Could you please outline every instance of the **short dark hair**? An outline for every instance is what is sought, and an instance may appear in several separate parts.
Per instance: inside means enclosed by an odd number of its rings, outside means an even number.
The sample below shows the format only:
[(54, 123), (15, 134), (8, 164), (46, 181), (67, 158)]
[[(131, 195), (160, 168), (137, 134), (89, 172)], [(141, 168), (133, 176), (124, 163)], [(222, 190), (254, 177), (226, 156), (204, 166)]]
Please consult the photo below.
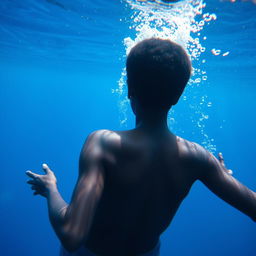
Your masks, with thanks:
[(138, 99), (143, 106), (161, 108), (170, 108), (171, 106), (176, 104), (182, 93), (190, 77), (191, 71), (191, 62), (185, 50), (179, 45), (169, 40), (165, 40), (157, 38), (150, 38), (142, 41), (135, 45), (131, 50), (127, 58), (126, 65), (128, 89), (129, 96), (133, 93)]

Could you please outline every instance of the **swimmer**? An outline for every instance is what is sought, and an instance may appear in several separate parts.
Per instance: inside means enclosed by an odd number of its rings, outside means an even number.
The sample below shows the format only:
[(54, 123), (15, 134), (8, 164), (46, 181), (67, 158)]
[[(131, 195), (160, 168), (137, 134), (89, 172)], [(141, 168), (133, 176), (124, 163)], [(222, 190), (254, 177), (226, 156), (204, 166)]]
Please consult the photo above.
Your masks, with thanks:
[(43, 164), (44, 176), (28, 170), (26, 174), (31, 178), (27, 183), (31, 185), (35, 195), (46, 197), (48, 205), (49, 218), (53, 228), (62, 245), (60, 255), (72, 255), (133, 256), (137, 255), (156, 256), (160, 254), (160, 244), (159, 237), (168, 227), (172, 221), (180, 205), (189, 192), (193, 184), (198, 180), (204, 184), (214, 193), (229, 204), (256, 221), (256, 194), (232, 176), (232, 171), (225, 167), (223, 155), (219, 153), (219, 160), (197, 143), (191, 142), (173, 134), (167, 127), (167, 114), (171, 107), (177, 103), (191, 75), (191, 62), (184, 49), (176, 43), (166, 40), (153, 38), (144, 40), (133, 47), (126, 60), (128, 95), (132, 109), (136, 117), (136, 125), (134, 129), (123, 131), (99, 130), (89, 135), (84, 144), (80, 154), (78, 179), (70, 203), (66, 203), (62, 198), (57, 187), (57, 180), (53, 172), (48, 165)]

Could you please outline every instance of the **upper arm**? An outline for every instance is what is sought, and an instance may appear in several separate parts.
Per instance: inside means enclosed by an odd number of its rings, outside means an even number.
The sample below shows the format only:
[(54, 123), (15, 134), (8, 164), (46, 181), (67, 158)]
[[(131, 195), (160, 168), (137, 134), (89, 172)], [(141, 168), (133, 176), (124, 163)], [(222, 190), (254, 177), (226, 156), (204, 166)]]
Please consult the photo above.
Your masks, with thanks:
[(90, 229), (98, 202), (99, 202), (104, 186), (104, 177), (103, 154), (101, 144), (101, 138), (102, 134), (98, 131), (90, 135), (87, 139), (82, 149), (80, 154), (79, 165), (79, 174), (78, 178), (72, 197), (71, 202), (67, 210), (66, 215), (66, 222), (65, 229), (69, 236), (69, 240), (66, 245), (72, 250), (79, 248), (82, 243), (86, 238)]
[(201, 152), (201, 161), (199, 179), (214, 193), (219, 197), (254, 220), (256, 222), (256, 193), (249, 189), (249, 188), (242, 184), (225, 170), (225, 169), (215, 157), (207, 151), (203, 150), (206, 152)]

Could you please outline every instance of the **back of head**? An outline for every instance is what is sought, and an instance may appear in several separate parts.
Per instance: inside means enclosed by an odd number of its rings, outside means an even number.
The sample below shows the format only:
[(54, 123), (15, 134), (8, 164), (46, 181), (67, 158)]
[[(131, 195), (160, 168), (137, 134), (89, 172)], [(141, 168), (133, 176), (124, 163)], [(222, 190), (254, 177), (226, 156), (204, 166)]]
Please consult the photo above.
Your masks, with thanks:
[(169, 40), (165, 40), (156, 38), (150, 38), (142, 41), (132, 48), (127, 58), (126, 65), (128, 89), (128, 98), (132, 96), (138, 99), (141, 105), (145, 107), (164, 109), (169, 109), (171, 106), (176, 104), (182, 93), (189, 79), (191, 72), (191, 63), (189, 58), (184, 49), (179, 45)]

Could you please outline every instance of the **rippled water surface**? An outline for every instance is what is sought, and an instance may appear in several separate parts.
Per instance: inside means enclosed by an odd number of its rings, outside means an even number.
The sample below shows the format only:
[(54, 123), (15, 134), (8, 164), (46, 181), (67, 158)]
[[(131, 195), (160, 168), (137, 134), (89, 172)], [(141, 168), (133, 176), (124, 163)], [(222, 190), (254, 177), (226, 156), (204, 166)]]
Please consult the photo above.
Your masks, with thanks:
[[(12, 1), (4, 0), (0, 2), (1, 48), (1, 55), (10, 57), (10, 50), (18, 54), (28, 54), (48, 58), (62, 58), (69, 61), (74, 60), (81, 60), (88, 61), (96, 59), (98, 57), (102, 57), (101, 62), (108, 58), (113, 59), (113, 53), (117, 56), (122, 39), (134, 35), (135, 22), (138, 25), (142, 20), (135, 20), (133, 16), (138, 16), (139, 7), (144, 10), (147, 9), (146, 13), (154, 12), (155, 16), (163, 14), (168, 17), (158, 17), (169, 24), (161, 24), (168, 30), (166, 34), (170, 33), (172, 23), (169, 13), (175, 13), (175, 15), (181, 17), (181, 24), (184, 20), (187, 13), (192, 17), (187, 16), (186, 18), (190, 23), (193, 16), (199, 21), (205, 20), (205, 24), (214, 18), (207, 18), (207, 14), (216, 14), (217, 20), (211, 23), (208, 29), (207, 25), (202, 25), (207, 32), (211, 31), (209, 43), (204, 42), (204, 46), (210, 44), (207, 53), (212, 49), (221, 49), (224, 53), (230, 50), (234, 50), (231, 56), (238, 54), (244, 54), (252, 66), (255, 35), (255, 6), (248, 2), (238, 2), (232, 4), (228, 2), (210, 1), (206, 2), (198, 1), (181, 1), (173, 5), (162, 5), (153, 1), (137, 1), (133, 0), (113, 1), (104, 1), (100, 0), (90, 1), (68, 1), (42, 0), (34, 1), (30, 0), (20, 1)], [(201, 3), (206, 5), (201, 11), (197, 8)], [(190, 29), (190, 24), (187, 23), (186, 35)], [(200, 13), (195, 15), (196, 7)], [(172, 12), (175, 7), (179, 11)], [(184, 3), (191, 8), (186, 8)], [(185, 36), (180, 33), (180, 37)], [(204, 20), (201, 16), (205, 15)], [(204, 37), (197, 36), (201, 39)], [(192, 37), (196, 38), (196, 34)]]

